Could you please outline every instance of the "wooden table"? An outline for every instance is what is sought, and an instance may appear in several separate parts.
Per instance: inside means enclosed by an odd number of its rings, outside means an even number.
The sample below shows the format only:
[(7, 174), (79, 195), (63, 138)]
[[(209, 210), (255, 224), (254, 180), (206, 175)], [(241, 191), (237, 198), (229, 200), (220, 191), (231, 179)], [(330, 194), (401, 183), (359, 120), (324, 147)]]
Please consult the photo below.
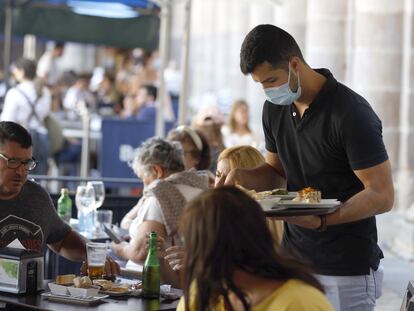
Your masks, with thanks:
[(40, 294), (32, 295), (21, 295), (5, 293), (0, 292), (0, 309), (2, 307), (1, 303), (4, 303), (12, 305), (10, 310), (14, 310), (13, 306), (19, 306), (29, 308), (33, 310), (57, 310), (74, 311), (85, 310), (108, 311), (142, 311), (165, 310), (175, 310), (178, 304), (178, 300), (169, 303), (167, 302), (163, 302), (163, 299), (157, 300), (149, 300), (136, 297), (105, 298), (98, 304), (89, 306), (61, 303), (49, 301), (41, 296)]

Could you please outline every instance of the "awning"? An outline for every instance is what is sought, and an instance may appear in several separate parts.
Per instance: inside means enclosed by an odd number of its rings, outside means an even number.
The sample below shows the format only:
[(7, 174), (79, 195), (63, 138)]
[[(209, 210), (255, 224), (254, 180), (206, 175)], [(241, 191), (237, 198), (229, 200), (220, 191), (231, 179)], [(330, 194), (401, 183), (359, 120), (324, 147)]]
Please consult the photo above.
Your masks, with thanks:
[[(59, 6), (40, 7), (28, 5), (26, 6), (14, 8), (13, 13), (13, 35), (22, 35), (31, 34), (45, 38), (60, 41), (67, 41), (111, 46), (123, 48), (130, 48), (139, 47), (149, 50), (153, 50), (157, 49), (159, 40), (159, 30), (160, 24), (159, 17), (155, 15), (141, 15), (135, 18), (120, 19), (116, 18), (106, 18), (76, 14), (70, 8)], [(0, 31), (3, 32), (5, 23), (5, 11), (2, 7), (0, 10)]]

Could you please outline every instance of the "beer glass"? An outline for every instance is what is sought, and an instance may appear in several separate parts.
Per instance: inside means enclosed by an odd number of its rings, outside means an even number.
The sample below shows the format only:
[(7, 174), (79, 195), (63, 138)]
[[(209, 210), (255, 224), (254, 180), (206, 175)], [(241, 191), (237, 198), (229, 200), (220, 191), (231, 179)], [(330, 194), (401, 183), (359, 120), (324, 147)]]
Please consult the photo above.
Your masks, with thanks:
[(107, 252), (107, 247), (105, 243), (99, 243), (87, 242), (87, 249), (88, 271), (88, 276), (92, 279), (99, 279), (103, 277), (105, 273), (105, 264)]

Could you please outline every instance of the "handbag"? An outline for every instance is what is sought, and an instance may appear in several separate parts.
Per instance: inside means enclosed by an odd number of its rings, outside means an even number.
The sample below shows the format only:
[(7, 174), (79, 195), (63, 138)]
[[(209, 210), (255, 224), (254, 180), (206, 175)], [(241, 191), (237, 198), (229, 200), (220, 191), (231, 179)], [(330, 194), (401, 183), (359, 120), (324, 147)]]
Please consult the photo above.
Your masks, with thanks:
[(44, 124), (48, 132), (48, 136), (50, 145), (49, 153), (51, 156), (53, 155), (62, 149), (65, 141), (65, 138), (63, 134), (63, 130), (60, 124), (56, 118), (51, 114), (49, 114), (45, 117), (44, 122)]

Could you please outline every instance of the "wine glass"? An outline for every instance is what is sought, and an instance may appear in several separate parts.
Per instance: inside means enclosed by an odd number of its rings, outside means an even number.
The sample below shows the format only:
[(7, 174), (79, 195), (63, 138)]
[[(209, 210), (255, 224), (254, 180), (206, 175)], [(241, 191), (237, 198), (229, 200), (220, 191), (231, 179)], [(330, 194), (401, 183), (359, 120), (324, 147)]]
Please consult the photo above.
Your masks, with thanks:
[(96, 214), (97, 209), (101, 207), (103, 204), (105, 197), (105, 190), (104, 183), (101, 181), (91, 181), (87, 183), (87, 186), (91, 187), (94, 189), (95, 197), (95, 204), (93, 212), (94, 214), (93, 218), (94, 222), (94, 234), (98, 235), (100, 233), (101, 229), (99, 223), (99, 219), (97, 219), (97, 212)]
[(89, 224), (86, 223), (87, 215), (92, 212), (95, 208), (95, 195), (94, 188), (90, 186), (86, 185), (81, 185), (77, 187), (75, 199), (77, 208), (79, 213), (78, 217), (79, 221), (79, 227), (80, 231), (88, 232)]
[(102, 206), (105, 198), (105, 190), (104, 183), (101, 181), (91, 181), (87, 183), (87, 186), (93, 187), (95, 195), (95, 211)]

